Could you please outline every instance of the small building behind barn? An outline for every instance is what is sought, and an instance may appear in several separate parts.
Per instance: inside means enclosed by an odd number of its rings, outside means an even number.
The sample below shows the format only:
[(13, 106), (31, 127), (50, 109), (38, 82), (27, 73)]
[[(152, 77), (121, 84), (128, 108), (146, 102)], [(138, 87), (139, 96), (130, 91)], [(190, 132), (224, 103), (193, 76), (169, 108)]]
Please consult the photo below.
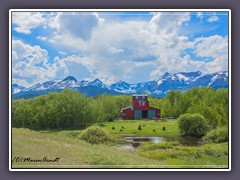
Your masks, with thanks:
[(149, 106), (148, 96), (146, 95), (133, 95), (132, 98), (132, 105), (129, 107), (128, 107), (121, 109), (121, 115), (123, 119), (149, 119), (160, 118), (160, 109)]

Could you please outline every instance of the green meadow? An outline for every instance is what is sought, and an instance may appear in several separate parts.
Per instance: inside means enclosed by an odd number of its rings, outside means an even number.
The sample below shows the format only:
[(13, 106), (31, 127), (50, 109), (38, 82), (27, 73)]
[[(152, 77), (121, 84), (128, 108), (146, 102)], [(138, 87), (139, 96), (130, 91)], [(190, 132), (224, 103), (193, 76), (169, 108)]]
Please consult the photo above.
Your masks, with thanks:
[[(228, 143), (204, 143), (197, 146), (190, 146), (182, 145), (177, 141), (157, 143), (156, 144), (149, 142), (145, 143), (134, 150), (130, 150), (121, 148), (123, 140), (120, 136), (127, 135), (150, 136), (175, 137), (179, 135), (176, 120), (158, 121), (127, 120), (125, 121), (121, 120), (114, 122), (108, 122), (100, 124), (109, 134), (113, 140), (102, 144), (91, 144), (79, 139), (79, 136), (84, 129), (79, 130), (39, 131), (30, 130), (25, 128), (12, 128), (12, 167), (15, 168), (228, 168)], [(139, 125), (141, 125), (141, 130), (138, 130)], [(45, 161), (39, 161), (45, 158)], [(164, 126), (166, 130), (162, 130)], [(59, 157), (58, 161), (55, 160)]]
[[(119, 121), (113, 122), (109, 122), (103, 123), (103, 127), (109, 132), (116, 134), (135, 135), (146, 135), (151, 136), (149, 135), (156, 136), (177, 136), (179, 133), (178, 126), (177, 128), (176, 120), (163, 121), (159, 120), (158, 121), (154, 120), (121, 120)], [(141, 126), (141, 130), (138, 130), (139, 125)], [(165, 130), (162, 129), (165, 127)], [(114, 127), (115, 129), (112, 128)]]

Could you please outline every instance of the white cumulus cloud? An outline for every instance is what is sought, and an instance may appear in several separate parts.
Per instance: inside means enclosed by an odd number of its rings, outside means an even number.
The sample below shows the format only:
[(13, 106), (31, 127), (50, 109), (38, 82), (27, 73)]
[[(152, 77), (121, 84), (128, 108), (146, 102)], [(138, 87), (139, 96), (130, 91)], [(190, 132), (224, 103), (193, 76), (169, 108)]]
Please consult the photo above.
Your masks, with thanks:
[(60, 13), (57, 15), (55, 23), (56, 23), (56, 27), (58, 31), (58, 33), (63, 34), (68, 34), (74, 37), (76, 37), (86, 40), (90, 39), (91, 35), (92, 32), (94, 28), (102, 23), (103, 23), (104, 20), (102, 18), (101, 19), (97, 13), (79, 12), (63, 12), (65, 13)]
[(28, 44), (26, 44), (19, 40), (13, 40), (12, 43), (12, 70), (13, 82), (21, 82), (26, 86), (28, 86), (54, 78), (60, 73), (61, 74), (66, 74), (66, 66), (62, 60), (58, 59), (54, 59), (54, 63), (50, 63), (47, 50), (43, 49), (39, 46), (32, 46)]
[(212, 16), (207, 19), (208, 22), (215, 22), (219, 21), (219, 17), (215, 15)]
[(20, 33), (29, 34), (31, 33), (31, 30), (37, 27), (45, 22), (45, 18), (44, 18), (42, 13), (38, 12), (12, 12), (12, 23), (18, 26), (14, 28), (14, 30)]

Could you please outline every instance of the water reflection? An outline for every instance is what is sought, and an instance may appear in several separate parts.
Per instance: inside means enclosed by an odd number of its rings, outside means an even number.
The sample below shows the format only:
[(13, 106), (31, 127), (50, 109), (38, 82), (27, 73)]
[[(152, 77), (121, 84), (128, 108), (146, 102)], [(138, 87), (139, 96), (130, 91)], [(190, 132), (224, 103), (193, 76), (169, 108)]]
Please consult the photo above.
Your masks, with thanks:
[(157, 143), (166, 142), (166, 138), (164, 137), (157, 137), (151, 136), (153, 137), (145, 136), (125, 136), (124, 138), (127, 143), (122, 146), (121, 149), (128, 150), (133, 150), (145, 142), (149, 142), (150, 141), (154, 143)]
[(125, 144), (120, 147), (120, 149), (129, 150), (133, 150), (137, 148), (137, 147), (141, 145), (145, 142), (150, 142), (150, 141), (154, 143), (170, 142), (177, 141), (182, 145), (192, 146), (196, 146), (201, 144), (201, 143), (200, 139), (188, 137), (169, 137), (151, 136), (125, 136), (124, 138), (126, 142)]
[(125, 136), (124, 139), (128, 142), (140, 142), (138, 143), (143, 142), (150, 141), (156, 143), (165, 142), (166, 140), (166, 138), (162, 137), (156, 137), (140, 136)]

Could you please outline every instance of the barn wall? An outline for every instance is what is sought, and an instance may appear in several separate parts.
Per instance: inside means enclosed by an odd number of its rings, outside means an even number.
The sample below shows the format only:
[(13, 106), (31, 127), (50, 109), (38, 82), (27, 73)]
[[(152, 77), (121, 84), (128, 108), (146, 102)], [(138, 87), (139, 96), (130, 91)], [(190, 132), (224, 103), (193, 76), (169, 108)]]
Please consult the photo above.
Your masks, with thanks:
[(161, 113), (160, 110), (156, 108), (156, 117), (159, 118), (161, 117)]
[(125, 119), (134, 119), (134, 111), (130, 109), (132, 108), (127, 108), (127, 109), (122, 110), (122, 118)]
[(136, 109), (141, 109), (149, 107), (149, 101), (145, 101), (145, 105), (144, 106), (140, 106), (138, 101), (134, 101), (133, 103), (132, 101), (132, 106)]

